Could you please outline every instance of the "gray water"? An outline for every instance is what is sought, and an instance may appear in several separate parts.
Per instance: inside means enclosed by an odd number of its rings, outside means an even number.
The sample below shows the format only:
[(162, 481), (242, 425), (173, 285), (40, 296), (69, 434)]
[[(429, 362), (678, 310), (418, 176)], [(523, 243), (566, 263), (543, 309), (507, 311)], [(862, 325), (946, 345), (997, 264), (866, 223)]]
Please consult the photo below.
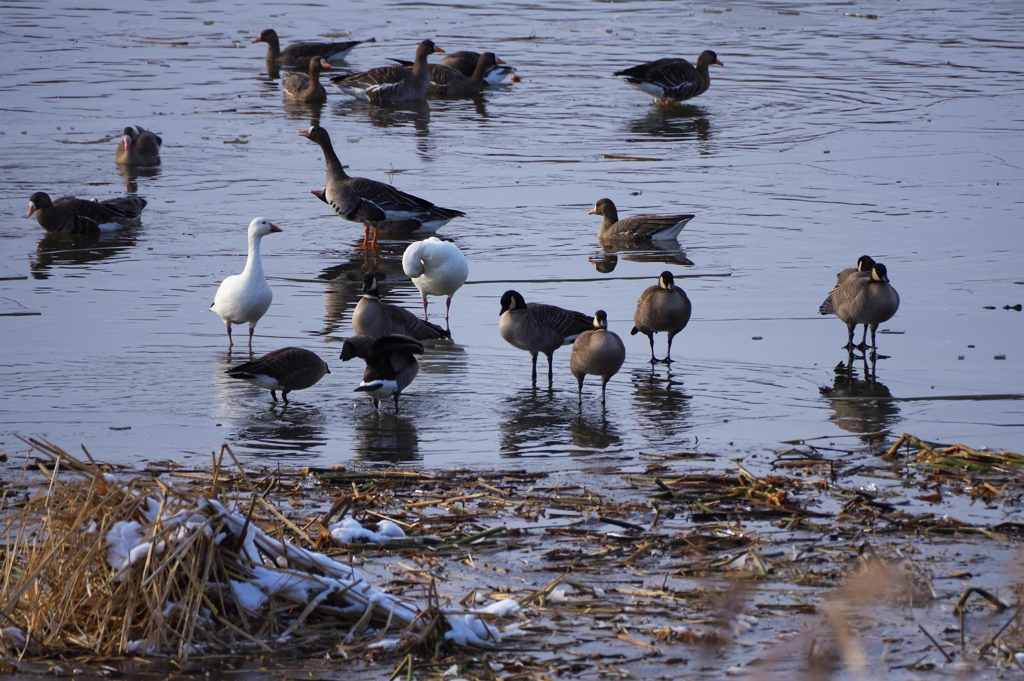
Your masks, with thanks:
[[(692, 449), (728, 460), (807, 438), (842, 450), (907, 432), (933, 440), (1024, 451), (1022, 313), (1002, 307), (1024, 302), (1020, 228), (1024, 209), (1024, 83), (1020, 2), (715, 3), (635, 2), (488, 3), (480, 8), (411, 2), (274, 3), (168, 1), (141, 3), (20, 2), (0, 8), (4, 73), (0, 77), (0, 439), (5, 453), (25, 451), (16, 435), (42, 437), (71, 450), (82, 444), (100, 459), (126, 463), (173, 459), (201, 464), (224, 441), (250, 462), (332, 465), (361, 461), (416, 462), (436, 466), (508, 463), (508, 457), (531, 457), (531, 465), (557, 469), (573, 454), (596, 453), (628, 463), (640, 452), (666, 454)], [(343, 221), (307, 192), (325, 184), (320, 149), (296, 134), (317, 113), (351, 174), (374, 178), (468, 214), (439, 232), (467, 253), (472, 274), (452, 306), (453, 341), (431, 345), (396, 417), (355, 392), (363, 367), (337, 360), (364, 270), (384, 271), (386, 300), (419, 312), (418, 294), (399, 267), (406, 241), (384, 241), (376, 255), (361, 249), (362, 228)], [(382, 66), (388, 57), (410, 58), (419, 40), (431, 37), (445, 50), (490, 49), (518, 69), (522, 80), (479, 97), (380, 109), (332, 90), (322, 112), (286, 105), (253, 37), (270, 26), (288, 43), (304, 39), (378, 39), (355, 49), (337, 71)], [(311, 349), (328, 360), (332, 373), (285, 408), (272, 406), (267, 392), (226, 377), (223, 370), (249, 358), (242, 345), (229, 357), (224, 327), (208, 309), (219, 281), (244, 266), (246, 225), (262, 214), (284, 230), (263, 240), (264, 265), (276, 299), (256, 330), (256, 355), (291, 344)], [(554, 390), (530, 389), (529, 356), (506, 344), (497, 333), (500, 294), (511, 287), (526, 298), (589, 312), (603, 308), (628, 347), (627, 363), (610, 384), (604, 412), (592, 376), (579, 411), (566, 348), (556, 353)], [(881, 353), (872, 381), (858, 360), (853, 380), (834, 373), (846, 356), (844, 324), (816, 313), (838, 272), (866, 253), (885, 263), (903, 305), (878, 336)], [(127, 185), (149, 200), (140, 227), (87, 244), (48, 237), (24, 212), (33, 191), (103, 199), (123, 194)], [(695, 57), (708, 47), (720, 55), (709, 92), (685, 105), (663, 109), (610, 73), (661, 56)], [(646, 337), (629, 335), (636, 298), (668, 268), (693, 300), (694, 318), (674, 342), (675, 365), (651, 367)], [(676, 249), (602, 250), (590, 206), (601, 197), (613, 198), (622, 213), (693, 212)], [(161, 168), (127, 177), (112, 162), (120, 131), (137, 123), (164, 136)], [(440, 320), (444, 303), (434, 298), (431, 319)]]

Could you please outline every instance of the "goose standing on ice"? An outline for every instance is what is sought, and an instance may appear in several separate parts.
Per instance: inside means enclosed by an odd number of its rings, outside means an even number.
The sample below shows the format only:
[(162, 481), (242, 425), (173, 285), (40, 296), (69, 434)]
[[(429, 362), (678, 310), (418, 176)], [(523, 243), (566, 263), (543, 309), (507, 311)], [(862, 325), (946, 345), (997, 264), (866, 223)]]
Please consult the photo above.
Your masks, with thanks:
[[(876, 353), (876, 343), (875, 336), (878, 325), (894, 316), (899, 307), (900, 301), (899, 295), (889, 282), (886, 266), (876, 262), (872, 267), (869, 277), (853, 274), (835, 287), (821, 305), (818, 311), (823, 315), (834, 314), (848, 326), (848, 342), (845, 347), (851, 355), (854, 349), (866, 350), (866, 338), (869, 324), (872, 337), (871, 347), (872, 353)], [(865, 324), (864, 335), (859, 346), (854, 346), (853, 337), (857, 324)]]
[(357, 357), (363, 358), (366, 364), (363, 379), (354, 392), (364, 392), (371, 398), (376, 409), (380, 410), (380, 400), (393, 397), (397, 414), (399, 396), (418, 374), (418, 362), (415, 355), (424, 353), (424, 344), (413, 338), (398, 334), (392, 334), (375, 340), (371, 336), (358, 335), (345, 340), (340, 358), (344, 361)]
[(501, 299), (499, 330), (501, 337), (513, 346), (530, 353), (532, 360), (532, 384), (536, 386), (537, 371), (536, 367), (538, 354), (543, 353), (547, 356), (549, 367), (549, 387), (553, 380), (553, 354), (559, 347), (573, 343), (581, 333), (592, 328), (592, 318), (582, 313), (564, 309), (553, 305), (537, 303), (526, 303), (522, 295), (513, 289), (504, 293)]
[[(688, 324), (692, 312), (691, 304), (684, 290), (674, 284), (674, 278), (670, 271), (665, 271), (659, 276), (658, 284), (645, 289), (638, 300), (634, 318), (635, 325), (631, 331), (631, 335), (641, 333), (649, 337), (651, 348), (651, 363), (663, 362), (669, 365), (672, 361), (670, 355), (673, 338)], [(668, 332), (668, 344), (665, 360), (657, 360), (654, 353), (654, 334), (660, 332)]]
[(382, 302), (376, 277), (373, 273), (366, 273), (364, 277), (362, 296), (353, 311), (351, 322), (356, 334), (377, 339), (391, 335), (398, 334), (420, 340), (451, 338), (450, 332), (435, 324), (421, 320), (408, 310), (398, 306)]
[(404, 272), (410, 277), (420, 293), (423, 301), (424, 320), (428, 320), (427, 295), (446, 296), (446, 309), (445, 320), (448, 324), (452, 296), (466, 281), (469, 271), (467, 260), (458, 247), (454, 244), (435, 237), (431, 237), (425, 240), (413, 243), (404, 252), (402, 262)]
[(219, 286), (210, 310), (216, 313), (225, 323), (229, 340), (229, 350), (233, 346), (231, 325), (249, 323), (249, 351), (252, 352), (252, 338), (256, 324), (269, 308), (273, 297), (273, 293), (264, 275), (260, 252), (260, 242), (265, 235), (283, 231), (264, 217), (257, 217), (248, 226), (248, 257), (244, 270), (240, 274), (227, 277)]
[(570, 360), (570, 368), (578, 383), (579, 404), (582, 404), (582, 388), (586, 374), (601, 376), (601, 404), (605, 404), (605, 389), (608, 381), (623, 365), (626, 354), (625, 347), (620, 337), (608, 329), (606, 312), (598, 309), (593, 319), (593, 329), (580, 333), (574, 342)]
[(258, 387), (270, 390), (273, 402), (277, 401), (275, 391), (281, 390), (284, 404), (289, 404), (287, 396), (290, 391), (306, 389), (314, 385), (325, 375), (330, 373), (328, 366), (317, 354), (301, 348), (293, 347), (286, 347), (271, 352), (255, 360), (230, 368), (226, 372), (230, 377), (246, 381)]

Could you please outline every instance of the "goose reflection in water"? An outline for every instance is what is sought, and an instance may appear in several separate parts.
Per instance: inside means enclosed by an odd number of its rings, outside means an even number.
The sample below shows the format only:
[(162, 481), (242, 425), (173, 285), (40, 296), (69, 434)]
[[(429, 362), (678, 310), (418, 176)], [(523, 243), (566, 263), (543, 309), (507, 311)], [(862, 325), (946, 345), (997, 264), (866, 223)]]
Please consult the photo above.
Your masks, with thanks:
[(504, 412), (500, 428), (500, 452), (503, 457), (563, 456), (573, 449), (603, 449), (621, 444), (621, 437), (614, 426), (607, 423), (603, 409), (599, 416), (588, 413), (581, 414), (578, 408), (575, 387), (570, 391), (530, 388), (523, 389), (504, 400)]
[(650, 369), (634, 369), (631, 377), (634, 390), (634, 406), (639, 420), (643, 422), (642, 428), (652, 442), (670, 443), (675, 444), (682, 443), (681, 437), (691, 430), (690, 420), (691, 414), (691, 397), (683, 391), (678, 369), (673, 376), (672, 365), (651, 365)]
[(303, 121), (309, 121), (309, 127), (319, 126), (322, 112), (325, 103), (303, 102), (292, 99), (283, 98), (283, 106), (286, 116), (290, 120)]
[(677, 140), (689, 140), (706, 141), (711, 137), (710, 123), (706, 113), (701, 107), (688, 105), (678, 105), (674, 106), (654, 106), (642, 117), (631, 122), (628, 127), (629, 133)]
[(822, 387), (819, 392), (830, 400), (830, 405), (833, 412), (829, 419), (840, 428), (848, 432), (862, 434), (861, 441), (873, 446), (883, 446), (889, 436), (889, 429), (899, 421), (899, 407), (886, 386), (876, 380), (875, 361), (861, 358), (863, 378), (858, 378), (855, 358), (850, 357), (846, 362), (840, 362), (835, 369), (834, 383), (832, 387)]
[[(429, 134), (429, 126), (431, 114), (430, 105), (425, 100), (399, 102), (379, 104), (370, 104), (357, 100), (349, 100), (335, 107), (333, 112), (336, 116), (345, 117), (351, 117), (355, 116), (367, 118), (374, 127), (384, 128), (399, 127), (413, 127), (418, 136)], [(333, 92), (329, 89), (328, 99), (333, 97), (337, 91), (336, 86)]]
[(161, 166), (145, 166), (123, 165), (119, 164), (117, 167), (118, 172), (125, 182), (125, 192), (129, 194), (138, 194), (138, 181), (141, 177), (147, 179), (156, 177), (160, 175), (162, 171)]
[(411, 418), (389, 412), (380, 412), (361, 410), (356, 412), (355, 430), (352, 451), (357, 460), (364, 462), (398, 463), (419, 461), (423, 458), (419, 450), (419, 435), (416, 425)]
[(589, 262), (595, 265), (597, 272), (606, 274), (613, 272), (618, 263), (620, 257), (628, 262), (651, 263), (662, 263), (681, 266), (694, 266), (693, 262), (687, 257), (684, 249), (674, 240), (667, 243), (652, 242), (633, 243), (621, 241), (601, 242), (603, 252), (589, 257)]
[[(381, 239), (376, 250), (363, 249), (360, 241), (350, 249), (344, 261), (323, 270), (317, 278), (334, 283), (326, 289), (325, 304), (326, 309), (324, 335), (334, 333), (342, 328), (342, 318), (349, 318), (349, 311), (358, 303), (365, 273), (374, 273), (379, 281), (391, 283), (397, 281), (405, 282), (413, 292), (416, 289), (402, 269), (402, 255), (409, 244), (417, 239), (391, 240)], [(352, 235), (362, 237), (362, 231), (351, 230)], [(349, 229), (349, 225), (341, 224), (341, 229)], [(386, 288), (382, 287), (386, 295)]]
[(53, 267), (79, 266), (98, 262), (125, 253), (127, 249), (136, 245), (137, 240), (132, 229), (90, 236), (83, 236), (54, 233), (48, 233), (43, 236), (38, 244), (35, 256), (30, 262), (30, 268), (33, 278), (43, 280), (48, 279)]
[(245, 417), (233, 437), (240, 445), (259, 454), (278, 456), (290, 454), (304, 454), (325, 447), (329, 441), (326, 428), (327, 418), (318, 407), (293, 400), (287, 405), (281, 404), (273, 405), (268, 408), (261, 406)]

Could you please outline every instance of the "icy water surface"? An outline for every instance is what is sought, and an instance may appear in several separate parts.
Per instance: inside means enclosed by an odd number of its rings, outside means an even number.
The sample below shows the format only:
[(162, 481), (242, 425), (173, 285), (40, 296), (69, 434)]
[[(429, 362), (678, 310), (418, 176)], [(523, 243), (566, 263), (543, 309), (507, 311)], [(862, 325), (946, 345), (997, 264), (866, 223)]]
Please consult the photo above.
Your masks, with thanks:
[[(1022, 312), (1002, 308), (1024, 302), (1020, 230), (1024, 192), (1024, 78), (1020, 39), (1024, 29), (1019, 2), (873, 3), (492, 2), (480, 8), (422, 3), (261, 3), (164, 1), (158, 3), (18, 2), (0, 8), (5, 74), (0, 80), (0, 363), (0, 415), (4, 452), (23, 450), (15, 435), (40, 436), (69, 449), (81, 443), (106, 461), (173, 459), (203, 462), (225, 440), (246, 458), (332, 466), (353, 461), (420, 462), (430, 466), (498, 464), (506, 457), (530, 457), (538, 467), (560, 467), (570, 454), (599, 452), (628, 462), (640, 452), (700, 451), (734, 458), (803, 437), (843, 449), (905, 431), (932, 439), (1024, 451)], [(440, 231), (468, 254), (472, 276), (451, 307), (454, 341), (432, 344), (397, 416), (353, 392), (363, 368), (337, 359), (364, 271), (384, 272), (386, 300), (419, 311), (419, 298), (399, 265), (407, 241), (384, 241), (376, 255), (361, 249), (362, 228), (343, 221), (308, 193), (325, 184), (321, 151), (296, 133), (317, 115), (352, 173), (380, 180), (468, 214)], [(378, 39), (355, 49), (337, 71), (384, 65), (388, 57), (411, 58), (418, 41), (430, 36), (445, 50), (490, 49), (518, 68), (522, 81), (476, 98), (379, 109), (332, 90), (322, 112), (286, 105), (253, 37), (272, 25), (286, 44), (300, 39)], [(323, 355), (333, 372), (286, 408), (272, 406), (267, 392), (225, 377), (224, 369), (249, 358), (244, 349), (229, 356), (223, 326), (208, 309), (219, 281), (243, 269), (246, 226), (260, 214), (284, 229), (263, 241), (264, 265), (276, 297), (257, 329), (256, 354), (295, 344)], [(609, 385), (606, 412), (591, 377), (579, 411), (566, 348), (556, 353), (554, 389), (530, 389), (529, 356), (504, 343), (497, 331), (500, 295), (512, 287), (528, 299), (590, 312), (603, 308), (628, 347), (627, 363)], [(866, 252), (886, 264), (903, 306), (877, 337), (885, 358), (874, 369), (854, 361), (852, 377), (834, 371), (844, 359), (845, 326), (816, 312), (838, 272)], [(123, 194), (127, 186), (150, 201), (139, 228), (86, 244), (48, 236), (24, 215), (32, 192), (105, 198)], [(703, 48), (715, 49), (726, 67), (712, 69), (712, 89), (686, 106), (659, 108), (611, 72), (663, 55), (694, 58)], [(668, 268), (693, 300), (694, 319), (675, 341), (673, 366), (651, 368), (646, 337), (628, 335), (637, 296)], [(622, 213), (693, 212), (676, 249), (602, 249), (589, 207), (600, 197), (613, 198)], [(162, 167), (127, 177), (112, 162), (119, 130), (136, 123), (163, 134)]]

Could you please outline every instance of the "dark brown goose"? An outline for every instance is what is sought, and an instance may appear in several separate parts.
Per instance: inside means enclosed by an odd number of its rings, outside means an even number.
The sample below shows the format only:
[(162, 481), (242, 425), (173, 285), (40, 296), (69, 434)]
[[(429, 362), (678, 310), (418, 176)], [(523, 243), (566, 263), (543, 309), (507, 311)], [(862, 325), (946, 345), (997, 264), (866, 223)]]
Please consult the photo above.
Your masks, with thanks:
[(640, 215), (619, 219), (615, 205), (610, 199), (605, 198), (599, 200), (587, 214), (592, 215), (600, 215), (604, 217), (597, 237), (601, 240), (646, 241), (665, 241), (674, 240), (689, 221), (693, 219), (695, 215)]
[[(645, 289), (638, 300), (634, 318), (635, 325), (631, 331), (631, 336), (641, 332), (649, 338), (651, 347), (651, 363), (662, 361), (667, 364), (672, 362), (670, 357), (671, 347), (674, 336), (687, 326), (691, 313), (691, 304), (685, 292), (674, 284), (674, 278), (671, 272), (665, 271), (659, 277), (658, 284)], [(654, 353), (654, 334), (659, 332), (668, 332), (668, 344), (665, 360), (657, 360)]]
[(725, 66), (718, 59), (716, 53), (710, 50), (705, 50), (699, 55), (696, 67), (683, 58), (665, 58), (645, 63), (614, 73), (615, 76), (623, 76), (629, 86), (657, 98), (661, 102), (666, 104), (688, 100), (707, 91), (710, 85), (709, 65)]
[(513, 346), (530, 353), (532, 360), (532, 383), (536, 385), (537, 372), (536, 367), (538, 353), (546, 354), (549, 364), (549, 386), (553, 380), (553, 354), (559, 347), (573, 343), (579, 334), (592, 328), (592, 318), (585, 314), (542, 303), (527, 303), (518, 291), (510, 290), (504, 293), (501, 299), (499, 330), (501, 337)]
[(378, 339), (388, 335), (399, 334), (420, 340), (451, 338), (450, 332), (437, 325), (419, 319), (416, 315), (401, 307), (381, 302), (376, 276), (372, 273), (367, 273), (364, 277), (362, 296), (352, 313), (352, 325), (356, 334)]
[(311, 60), (325, 60), (329, 62), (344, 59), (350, 50), (359, 44), (375, 42), (374, 38), (364, 41), (354, 41), (330, 43), (310, 42), (297, 43), (281, 50), (278, 36), (273, 29), (266, 29), (256, 38), (251, 43), (265, 42), (268, 46), (266, 58), (269, 67), (278, 66), (303, 70), (307, 70)]
[(362, 382), (354, 391), (366, 393), (373, 401), (375, 408), (380, 409), (380, 401), (389, 397), (393, 397), (397, 413), (400, 394), (412, 381), (418, 373), (418, 362), (415, 355), (424, 353), (424, 345), (414, 338), (397, 334), (393, 334), (375, 340), (368, 336), (355, 336), (344, 341), (340, 358), (344, 361), (357, 357), (363, 358), (366, 364)]
[(332, 78), (332, 82), (336, 84), (345, 92), (359, 99), (363, 99), (375, 104), (382, 104), (423, 99), (426, 95), (430, 85), (430, 73), (427, 59), (430, 54), (445, 52), (430, 40), (424, 40), (419, 44), (412, 68), (397, 65), (376, 68), (362, 73)]
[[(878, 325), (893, 317), (899, 307), (900, 302), (899, 295), (889, 282), (886, 267), (880, 263), (874, 263), (869, 277), (857, 276), (849, 276), (832, 290), (818, 310), (823, 315), (834, 314), (848, 326), (848, 342), (845, 347), (851, 354), (854, 348), (864, 351), (867, 347), (866, 338), (869, 324), (872, 337), (871, 345), (872, 351), (876, 351), (876, 332)], [(853, 337), (857, 324), (865, 324), (864, 336), (859, 346), (854, 346)]]
[(593, 329), (580, 333), (574, 342), (570, 360), (570, 368), (578, 383), (579, 402), (582, 402), (582, 388), (586, 374), (601, 376), (601, 401), (603, 406), (605, 399), (605, 389), (607, 383), (613, 375), (617, 373), (624, 363), (626, 353), (624, 344), (619, 336), (607, 329), (607, 316), (604, 310), (598, 310), (593, 319)]
[(465, 216), (464, 212), (440, 207), (430, 202), (399, 190), (388, 184), (370, 179), (348, 176), (336, 154), (327, 131), (316, 125), (298, 133), (317, 143), (322, 149), (326, 165), (326, 188), (310, 192), (327, 203), (343, 219), (364, 224), (364, 246), (368, 245), (370, 229), (374, 230), (371, 246), (375, 246), (379, 233), (406, 234), (435, 231), (456, 217)]
[[(431, 78), (432, 83), (438, 82), (438, 69), (453, 69), (468, 78), (473, 77), (482, 55), (476, 52), (468, 51), (461, 51), (448, 54), (436, 64), (430, 66)], [(503, 79), (517, 70), (513, 67), (509, 66), (502, 60), (495, 56), (495, 63), (485, 72), (484, 79), (487, 85), (496, 85), (501, 83)], [(412, 66), (413, 62), (396, 59), (391, 59), (408, 68)]]
[(75, 235), (94, 235), (138, 224), (141, 212), (147, 204), (146, 200), (137, 196), (119, 197), (102, 201), (87, 200), (70, 197), (64, 197), (52, 202), (48, 194), (36, 191), (30, 198), (27, 217), (35, 216), (39, 224), (48, 232)]
[(273, 402), (277, 402), (276, 391), (281, 389), (283, 403), (288, 404), (287, 394), (294, 390), (303, 390), (314, 385), (325, 375), (330, 373), (328, 366), (317, 354), (301, 348), (287, 347), (270, 352), (261, 357), (229, 369), (225, 372), (232, 378), (244, 380), (258, 387), (270, 390)]
[(468, 76), (453, 68), (442, 66), (432, 67), (430, 71), (430, 86), (428, 90), (428, 96), (437, 97), (451, 97), (468, 96), (478, 94), (484, 90), (488, 83), (486, 77), (498, 65), (494, 53), (487, 52), (481, 55), (472, 74)]
[(145, 130), (141, 126), (129, 127), (123, 129), (121, 141), (118, 146), (115, 156), (115, 162), (122, 165), (153, 166), (161, 164), (159, 155), (162, 138), (150, 131)]
[(327, 100), (326, 90), (320, 82), (319, 77), (322, 69), (331, 67), (329, 63), (324, 60), (312, 59), (309, 63), (308, 75), (303, 73), (295, 72), (285, 73), (282, 78), (282, 90), (285, 98), (294, 101), (309, 103), (323, 103)]

